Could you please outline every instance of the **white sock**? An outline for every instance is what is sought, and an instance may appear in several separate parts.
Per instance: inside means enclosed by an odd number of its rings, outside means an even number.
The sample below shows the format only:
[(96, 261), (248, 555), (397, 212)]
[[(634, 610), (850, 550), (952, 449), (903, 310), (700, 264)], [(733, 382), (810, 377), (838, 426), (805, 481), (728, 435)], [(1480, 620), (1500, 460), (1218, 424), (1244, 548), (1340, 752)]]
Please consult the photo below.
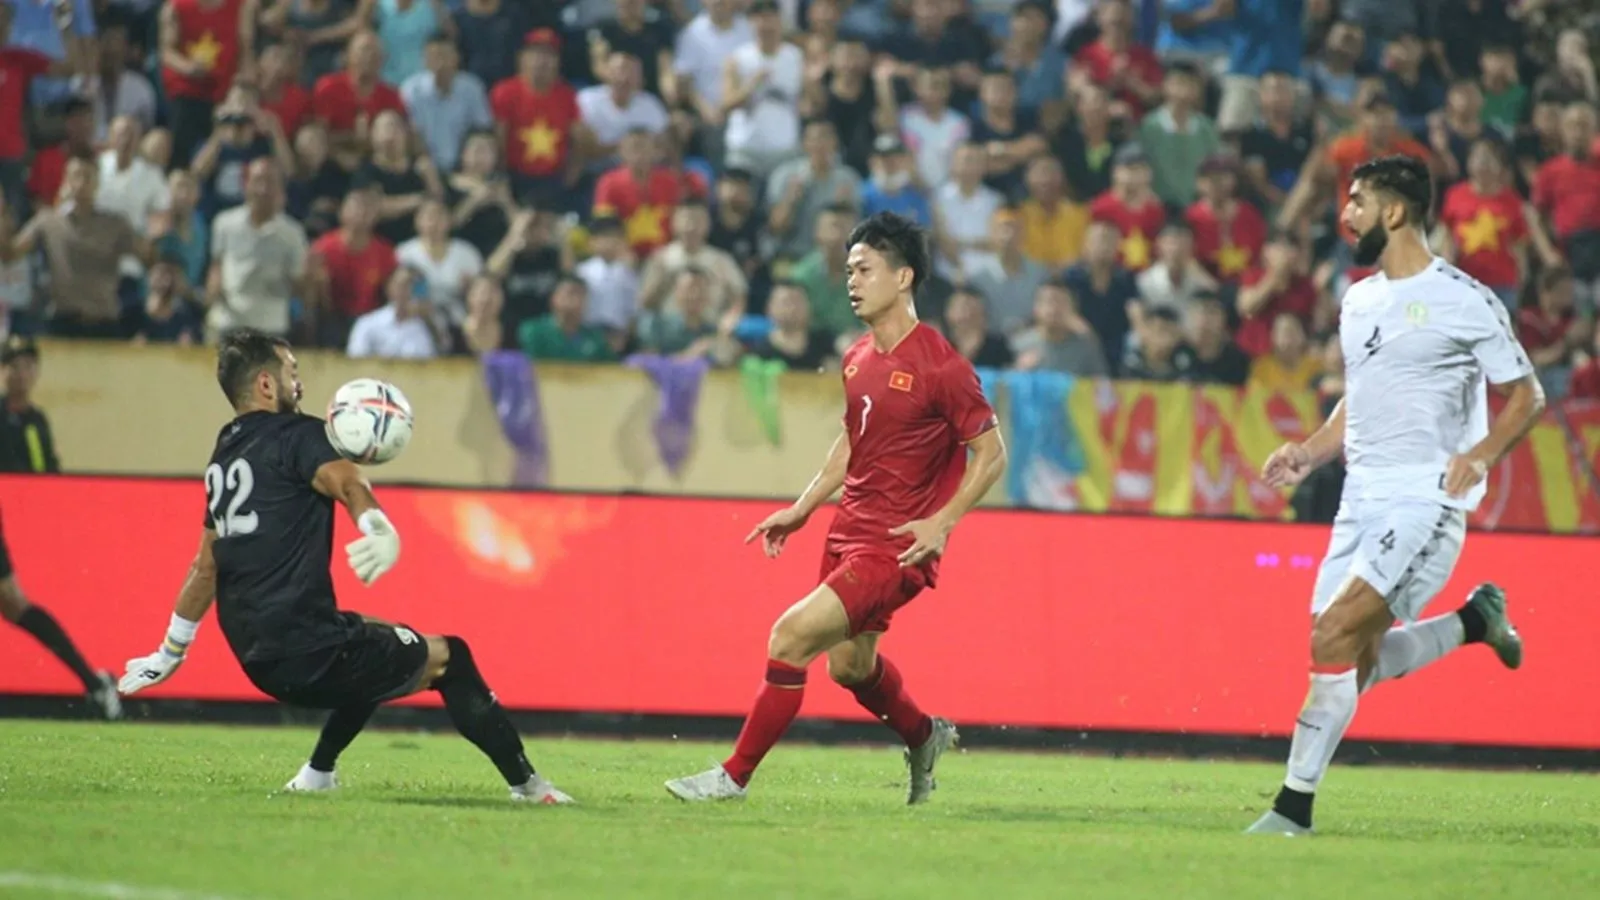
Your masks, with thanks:
[(1369, 674), (1362, 690), (1368, 690), (1377, 683), (1401, 677), (1431, 664), (1463, 645), (1465, 635), (1460, 616), (1454, 612), (1387, 631), (1381, 642), (1377, 665)]
[(1306, 702), (1297, 719), (1292, 740), (1285, 786), (1300, 793), (1314, 793), (1329, 765), (1336, 749), (1357, 708), (1359, 694), (1356, 669), (1352, 668), (1337, 674), (1312, 673)]

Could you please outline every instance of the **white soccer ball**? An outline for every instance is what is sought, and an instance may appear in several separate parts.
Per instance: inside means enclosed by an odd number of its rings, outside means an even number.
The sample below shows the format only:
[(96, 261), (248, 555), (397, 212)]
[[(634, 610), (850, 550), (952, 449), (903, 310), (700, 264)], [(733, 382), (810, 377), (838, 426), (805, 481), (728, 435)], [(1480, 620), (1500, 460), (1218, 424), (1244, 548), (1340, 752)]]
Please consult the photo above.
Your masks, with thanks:
[(397, 458), (412, 438), (414, 421), (411, 406), (401, 391), (393, 385), (376, 379), (362, 378), (347, 383), (339, 388), (329, 406), (326, 419), (327, 436), (335, 449), (346, 458), (363, 465), (379, 465)]

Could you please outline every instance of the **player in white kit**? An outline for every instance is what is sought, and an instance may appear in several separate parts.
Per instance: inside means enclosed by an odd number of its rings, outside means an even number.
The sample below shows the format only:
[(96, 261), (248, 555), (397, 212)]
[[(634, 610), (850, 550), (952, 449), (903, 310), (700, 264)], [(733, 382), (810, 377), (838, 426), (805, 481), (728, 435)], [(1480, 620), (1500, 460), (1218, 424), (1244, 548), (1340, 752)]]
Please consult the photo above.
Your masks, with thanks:
[[(1492, 584), (1479, 585), (1458, 611), (1417, 622), (1418, 616), (1449, 579), (1465, 541), (1467, 516), (1484, 497), (1486, 472), (1535, 424), (1545, 400), (1527, 354), (1513, 336), (1507, 310), (1489, 290), (1430, 252), (1423, 234), (1432, 199), (1431, 178), (1425, 162), (1395, 155), (1357, 167), (1341, 220), (1358, 238), (1354, 260), (1379, 272), (1349, 287), (1342, 302), (1339, 335), (1346, 364), (1346, 395), (1327, 421), (1303, 443), (1284, 445), (1268, 458), (1263, 475), (1274, 486), (1291, 486), (1343, 451), (1348, 472), (1332, 536), (1314, 588), (1310, 689), (1294, 728), (1287, 777), (1274, 805), (1247, 832), (1297, 836), (1310, 833), (1313, 796), (1355, 711), (1360, 693), (1377, 683), (1415, 671), (1467, 643), (1486, 643), (1509, 669), (1521, 666), (1522, 643), (1506, 614), (1505, 593)], [(1506, 405), (1491, 426), (1488, 420), (1486, 386), (1507, 395)]]

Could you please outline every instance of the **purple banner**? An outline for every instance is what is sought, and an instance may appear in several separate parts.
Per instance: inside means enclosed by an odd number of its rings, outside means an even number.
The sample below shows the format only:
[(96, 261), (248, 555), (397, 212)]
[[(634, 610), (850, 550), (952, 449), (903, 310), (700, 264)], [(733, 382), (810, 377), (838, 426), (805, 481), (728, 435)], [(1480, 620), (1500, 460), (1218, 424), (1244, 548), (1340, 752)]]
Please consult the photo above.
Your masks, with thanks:
[(549, 482), (549, 449), (544, 426), (539, 387), (533, 363), (520, 351), (501, 350), (483, 356), (485, 382), (504, 436), (516, 455), (511, 487), (543, 487)]
[(648, 354), (638, 354), (627, 358), (626, 365), (646, 371), (655, 383), (660, 393), (660, 405), (653, 426), (662, 462), (674, 477), (679, 474), (690, 450), (701, 381), (710, 364), (704, 358), (680, 359)]

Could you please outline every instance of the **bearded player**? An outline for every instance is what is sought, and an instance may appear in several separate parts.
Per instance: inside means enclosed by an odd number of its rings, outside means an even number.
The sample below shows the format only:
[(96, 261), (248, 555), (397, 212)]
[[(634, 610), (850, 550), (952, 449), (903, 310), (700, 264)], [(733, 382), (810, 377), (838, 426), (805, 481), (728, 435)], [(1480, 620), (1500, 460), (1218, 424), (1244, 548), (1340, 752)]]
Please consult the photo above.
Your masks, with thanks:
[(156, 653), (129, 661), (119, 688), (127, 695), (161, 683), (176, 674), (213, 599), (222, 633), (251, 683), (267, 695), (287, 704), (331, 711), (310, 758), (285, 789), (315, 793), (336, 788), (335, 763), (381, 704), (425, 690), (436, 691), (458, 732), (487, 755), (506, 780), (513, 801), (552, 804), (572, 801), (532, 769), (516, 730), (479, 672), (469, 645), (460, 637), (429, 635), (338, 609), (330, 570), (336, 504), (343, 505), (363, 535), (346, 547), (349, 565), (364, 584), (370, 584), (398, 562), (401, 542), (360, 468), (333, 448), (321, 419), (300, 413), (302, 391), (296, 358), (284, 340), (245, 329), (223, 336), (218, 350), (217, 379), (236, 416), (222, 428), (204, 478), (207, 502), (199, 550), (177, 599), (167, 634)]
[(898, 609), (935, 584), (939, 561), (954, 526), (987, 492), (1004, 470), (1006, 455), (994, 416), (971, 365), (936, 331), (918, 321), (913, 298), (930, 267), (926, 236), (913, 222), (883, 212), (860, 223), (848, 237), (848, 289), (852, 307), (869, 330), (846, 351), (842, 360), (846, 405), (843, 428), (821, 470), (795, 504), (768, 517), (747, 535), (746, 544), (760, 536), (768, 557), (777, 557), (787, 541), (842, 485), (843, 493), (823, 554), (819, 586), (780, 616), (769, 636), (766, 677), (729, 758), (709, 771), (667, 782), (668, 791), (683, 800), (743, 799), (754, 771), (800, 711), (809, 663), (826, 652), (829, 675), (905, 741), (911, 805), (930, 799), (936, 762), (959, 738), (953, 723), (924, 714), (907, 692), (896, 666), (878, 653), (878, 643)]
[[(1287, 776), (1273, 807), (1247, 831), (1291, 836), (1311, 833), (1314, 794), (1357, 707), (1358, 696), (1375, 684), (1416, 671), (1467, 643), (1486, 643), (1508, 669), (1522, 664), (1522, 640), (1507, 617), (1504, 591), (1492, 584), (1479, 585), (1458, 611), (1417, 622), (1420, 613), (1447, 583), (1462, 549), (1469, 515), (1485, 495), (1485, 475), (1530, 429), (1544, 407), (1544, 396), (1525, 351), (1514, 338), (1506, 309), (1490, 290), (1432, 254), (1424, 238), (1425, 218), (1432, 204), (1431, 178), (1423, 161), (1391, 155), (1356, 168), (1342, 222), (1356, 235), (1355, 262), (1379, 271), (1349, 288), (1342, 302), (1339, 338), (1346, 363), (1346, 395), (1327, 421), (1303, 443), (1286, 445), (1269, 456), (1263, 475), (1273, 486), (1291, 486), (1343, 451), (1348, 471), (1340, 507), (1313, 592), (1310, 690), (1294, 727)], [(1486, 383), (1507, 397), (1491, 427), (1487, 409)]]

